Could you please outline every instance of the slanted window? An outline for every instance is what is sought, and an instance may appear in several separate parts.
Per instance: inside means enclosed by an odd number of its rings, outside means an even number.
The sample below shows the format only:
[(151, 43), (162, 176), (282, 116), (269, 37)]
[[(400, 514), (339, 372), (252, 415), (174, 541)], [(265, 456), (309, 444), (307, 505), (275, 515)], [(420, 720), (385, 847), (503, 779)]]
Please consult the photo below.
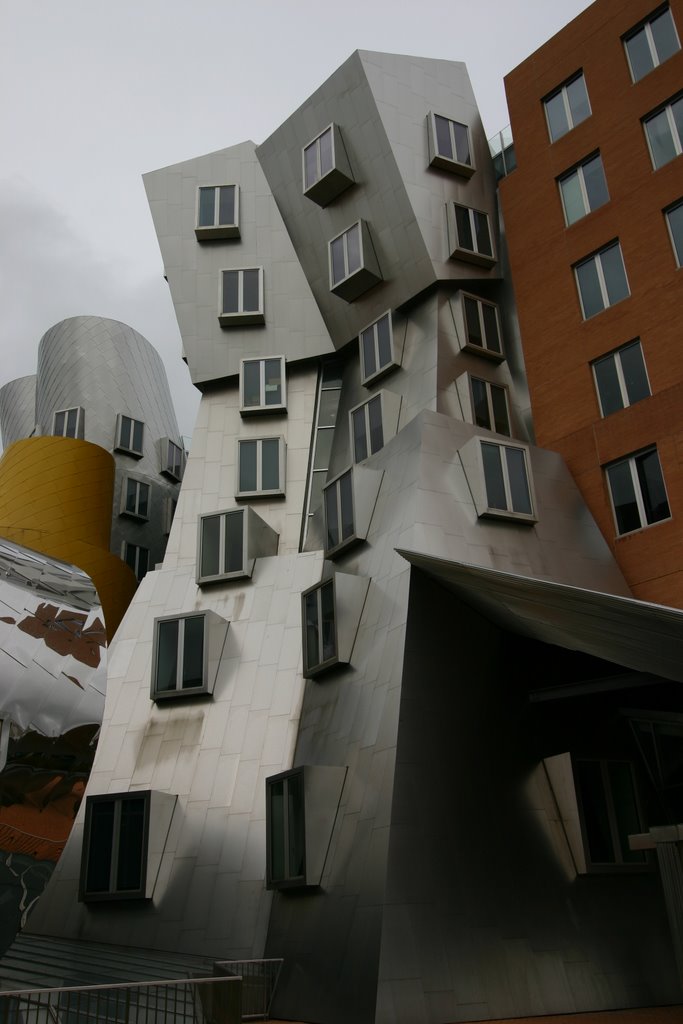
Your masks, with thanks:
[(630, 763), (625, 761), (594, 759), (575, 759), (573, 764), (587, 867), (643, 865), (647, 863), (645, 851), (639, 850), (634, 851), (629, 848), (628, 836), (642, 831), (632, 767)]
[(138, 581), (141, 581), (147, 573), (149, 566), (149, 549), (124, 541), (123, 544), (123, 558), (126, 563), (133, 571)]
[(144, 898), (145, 894), (150, 798), (150, 792), (131, 792), (122, 794), (90, 796), (86, 800), (84, 838), (79, 899), (86, 901)]
[(447, 204), (449, 243), (449, 257), (484, 266), (491, 266), (495, 261), (492, 237), (488, 213), (454, 203)]
[(504, 359), (498, 308), (495, 304), (464, 293), (461, 296), (464, 320), (466, 347), (478, 354), (487, 355), (497, 359)]
[(333, 123), (303, 148), (303, 189), (305, 195), (323, 207), (352, 185), (354, 180), (339, 127)]
[(175, 481), (180, 481), (183, 475), (184, 461), (184, 450), (177, 444), (169, 438), (163, 438), (161, 444), (161, 461), (160, 472)]
[(683, 201), (680, 201), (665, 211), (665, 216), (678, 268), (683, 267)]
[(591, 109), (583, 72), (579, 72), (547, 97), (543, 102), (551, 142), (556, 141), (591, 115)]
[(643, 123), (654, 169), (658, 169), (683, 153), (683, 96), (678, 96), (666, 105), (644, 119)]
[(202, 516), (200, 522), (198, 583), (203, 583), (245, 576), (245, 509), (234, 509), (226, 512)]
[(375, 380), (397, 365), (394, 357), (391, 313), (388, 312), (359, 333), (361, 367), (361, 380), (364, 385)]
[(277, 496), (285, 494), (285, 443), (283, 437), (268, 437), (270, 438), (238, 439), (238, 480), (237, 493), (238, 497)]
[(665, 61), (680, 49), (680, 44), (671, 12), (668, 6), (660, 8), (645, 21), (628, 33), (624, 38), (624, 45), (633, 82), (637, 82), (655, 68)]
[(650, 396), (651, 392), (646, 370), (641, 344), (639, 340), (635, 340), (596, 360), (592, 364), (593, 371), (602, 417), (607, 416)]
[(354, 462), (361, 462), (382, 448), (384, 444), (384, 438), (381, 395), (377, 395), (351, 411), (351, 422)]
[(144, 520), (149, 519), (150, 491), (150, 485), (132, 477), (126, 477), (123, 481), (121, 514)]
[(350, 468), (324, 488), (325, 536), (325, 553), (328, 555), (355, 538), (353, 479), (352, 471)]
[(302, 597), (303, 603), (304, 638), (304, 675), (310, 677), (338, 662), (335, 614), (335, 599), (334, 580), (330, 579), (305, 592)]
[(465, 124), (438, 114), (430, 113), (428, 117), (429, 149), (430, 165), (469, 177), (474, 173), (472, 149), (469, 127)]
[(487, 504), (486, 514), (533, 518), (534, 514), (529, 479), (526, 450), (520, 447), (481, 441), (481, 448)]
[(262, 359), (242, 359), (240, 370), (240, 407), (242, 413), (278, 412), (286, 410), (285, 358), (281, 356)]
[(578, 264), (574, 267), (584, 320), (588, 319), (612, 305), (628, 297), (630, 293), (619, 242), (615, 241)]
[(263, 268), (255, 268), (221, 270), (221, 292), (219, 312), (219, 320), (222, 326), (238, 326), (264, 323)]
[(267, 874), (267, 884), (269, 888), (283, 888), (289, 885), (304, 885), (306, 876), (305, 853), (304, 772), (300, 769), (266, 780), (266, 815), (268, 839)]
[(329, 242), (329, 261), (330, 291), (347, 301), (352, 301), (382, 279), (367, 225), (364, 221), (358, 221)]
[(667, 520), (671, 515), (659, 457), (656, 446), (617, 461), (606, 467), (606, 472), (615, 518), (618, 536)]
[(167, 496), (165, 500), (163, 522), (163, 531), (165, 535), (170, 534), (171, 529), (177, 506), (177, 499), (170, 496)]
[(84, 425), (84, 410), (79, 407), (65, 410), (61, 410), (54, 413), (53, 420), (53, 427), (52, 432), (53, 436), (67, 437), (77, 439), (83, 439)]
[(476, 425), (510, 437), (511, 432), (507, 393), (507, 388), (471, 376), (470, 380), (473, 417)]
[(208, 692), (207, 657), (207, 616), (202, 613), (182, 616), (166, 617), (155, 620), (151, 696), (153, 700), (204, 694)]
[(609, 201), (609, 196), (600, 154), (596, 153), (558, 179), (566, 223), (569, 226)]
[(316, 404), (316, 416), (313, 443), (313, 451), (309, 471), (307, 505), (307, 514), (304, 524), (302, 546), (305, 542), (310, 520), (322, 503), (322, 490), (327, 478), (342, 386), (342, 366), (333, 359), (323, 363), (318, 382), (318, 390)]
[(143, 445), (144, 423), (122, 414), (117, 417), (116, 444), (116, 449), (141, 458), (143, 454)]
[(195, 233), (198, 240), (233, 238), (239, 237), (240, 233), (239, 224), (239, 186), (232, 184), (227, 185), (203, 186), (198, 189), (197, 202), (197, 215)]

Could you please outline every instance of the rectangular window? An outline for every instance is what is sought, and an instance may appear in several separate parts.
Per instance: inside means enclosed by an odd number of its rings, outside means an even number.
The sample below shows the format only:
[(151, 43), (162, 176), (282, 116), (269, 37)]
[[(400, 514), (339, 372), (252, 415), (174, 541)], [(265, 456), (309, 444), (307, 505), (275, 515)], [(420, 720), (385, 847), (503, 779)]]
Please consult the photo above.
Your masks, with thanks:
[(630, 293), (619, 242), (615, 241), (598, 252), (579, 263), (574, 268), (584, 319), (588, 319), (612, 305), (628, 297)]
[(650, 396), (651, 393), (640, 341), (635, 340), (593, 362), (592, 366), (602, 417), (607, 416)]
[(147, 520), (149, 516), (150, 492), (150, 485), (144, 482), (131, 477), (126, 477), (123, 482), (122, 495), (122, 504), (121, 513), (129, 516)]
[(656, 447), (651, 448), (606, 466), (606, 472), (615, 518), (618, 536), (658, 523), (671, 517), (660, 461)]
[(86, 797), (83, 856), (81, 867), (80, 900), (87, 901), (141, 898), (145, 896), (150, 799), (150, 792), (131, 792), (122, 794)]
[(506, 513), (518, 516), (533, 517), (533, 510), (526, 455), (526, 451), (522, 448), (481, 441), (481, 448), (487, 504), (487, 512), (492, 513)]
[(181, 481), (183, 474), (184, 462), (185, 454), (183, 448), (174, 442), (169, 438), (162, 439), (161, 458), (161, 464), (160, 471), (165, 475), (175, 481)]
[(558, 179), (565, 217), (565, 222), (569, 226), (609, 201), (609, 197), (601, 158), (598, 152)]
[(267, 848), (267, 884), (269, 888), (284, 887), (288, 884), (305, 884), (305, 828), (304, 805), (304, 774), (301, 769), (266, 780)]
[(330, 259), (331, 286), (335, 286), (359, 270), (362, 265), (362, 252), (360, 223), (357, 223), (329, 243)]
[(678, 268), (683, 267), (683, 201), (680, 201), (665, 211), (665, 216)]
[(334, 481), (327, 485), (324, 489), (325, 537), (325, 553), (329, 554), (355, 538), (354, 504), (352, 470), (349, 469)]
[(370, 237), (368, 226), (364, 221), (358, 221), (329, 242), (329, 269), (330, 291), (347, 301), (352, 301), (382, 279)]
[(454, 203), (449, 203), (447, 208), (449, 212), (449, 220), (450, 257), (485, 266), (491, 266), (495, 260), (488, 213)]
[(257, 496), (276, 496), (284, 494), (285, 472), (285, 445), (283, 437), (270, 437), (272, 438), (238, 439), (238, 482), (237, 493), (238, 497)]
[(154, 625), (154, 639), (151, 698), (156, 700), (208, 693), (206, 655), (208, 646), (206, 637), (207, 617), (203, 613), (177, 617), (156, 619)]
[(680, 44), (670, 9), (667, 5), (664, 9), (660, 8), (646, 20), (624, 37), (624, 45), (633, 82), (637, 82), (655, 68), (665, 61), (680, 49)]
[(116, 445), (116, 449), (135, 456), (142, 457), (143, 453), (143, 441), (144, 425), (142, 421), (138, 421), (120, 413), (117, 418)]
[(77, 439), (83, 439), (83, 430), (84, 410), (80, 407), (58, 411), (54, 413), (52, 434), (55, 436), (67, 437)]
[(310, 676), (338, 662), (335, 610), (334, 580), (329, 580), (303, 593), (304, 653), (305, 676)]
[(262, 359), (242, 359), (240, 370), (240, 408), (243, 413), (284, 411), (286, 408), (285, 359), (281, 356)]
[(361, 382), (366, 384), (382, 375), (396, 365), (393, 353), (393, 339), (391, 313), (388, 312), (359, 333), (361, 368)]
[(263, 290), (263, 268), (248, 268), (246, 269), (231, 269), (221, 271), (221, 292), (219, 312), (219, 321), (224, 326), (238, 326), (265, 322)]
[(330, 126), (308, 145), (303, 149), (304, 175), (304, 191), (308, 190), (322, 178), (334, 169), (334, 148), (332, 126)]
[(430, 165), (470, 177), (474, 171), (470, 134), (468, 125), (431, 112), (428, 117), (429, 147)]
[(665, 106), (644, 119), (643, 123), (654, 169), (658, 169), (683, 153), (683, 96), (678, 96)]
[(307, 504), (307, 513), (303, 527), (302, 550), (305, 543), (309, 522), (322, 503), (322, 490), (327, 478), (342, 386), (342, 366), (334, 361), (328, 361), (323, 363), (318, 381), (318, 388), (316, 400), (316, 414), (313, 445), (313, 452), (309, 470)]
[(198, 240), (239, 237), (239, 189), (237, 185), (231, 185), (203, 186), (198, 189), (197, 202), (197, 213), (195, 233)]
[(474, 421), (476, 425), (507, 436), (511, 435), (510, 421), (506, 388), (471, 376), (470, 380)]
[(551, 143), (556, 141), (591, 115), (591, 109), (583, 72), (579, 72), (551, 94), (543, 101)]
[(573, 764), (587, 862), (592, 867), (622, 865), (642, 865), (647, 863), (645, 851), (632, 851), (629, 847), (628, 836), (642, 831), (635, 789), (632, 766), (629, 762), (595, 759), (576, 759)]
[(467, 347), (480, 354), (490, 355), (496, 358), (503, 359), (503, 352), (498, 310), (497, 305), (463, 293), (462, 298), (466, 341)]
[(229, 511), (202, 516), (200, 520), (198, 571), (198, 584), (245, 576), (245, 509), (234, 509)]
[(303, 191), (307, 197), (324, 207), (351, 185), (354, 181), (339, 127), (332, 123), (303, 149)]
[(149, 566), (149, 549), (124, 541), (123, 546), (124, 547), (123, 556), (124, 560), (134, 573), (138, 581), (141, 581), (147, 573)]
[(351, 411), (351, 422), (354, 459), (356, 463), (361, 462), (382, 448), (384, 444), (381, 395), (377, 395), (368, 401)]

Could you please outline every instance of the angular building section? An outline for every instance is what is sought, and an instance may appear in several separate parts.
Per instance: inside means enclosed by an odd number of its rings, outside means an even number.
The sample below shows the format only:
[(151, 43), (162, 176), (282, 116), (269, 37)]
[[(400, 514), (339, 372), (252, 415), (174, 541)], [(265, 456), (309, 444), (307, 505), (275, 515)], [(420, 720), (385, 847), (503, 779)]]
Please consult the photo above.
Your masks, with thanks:
[[(247, 143), (151, 173), (145, 182), (192, 378), (203, 395), (164, 565), (145, 577), (117, 634), (110, 662), (104, 723), (86, 799), (46, 895), (29, 922), (19, 953), (0, 963), (4, 986), (83, 984), (106, 961), (133, 978), (151, 953), (229, 961), (238, 975), (252, 959), (282, 961), (270, 1014), (322, 1023), (431, 1024), (672, 1003), (681, 999), (676, 944), (682, 934), (675, 862), (683, 808), (676, 773), (678, 751), (683, 612), (636, 601), (560, 453), (536, 446), (491, 158), (464, 64), (358, 51), (260, 147)], [(49, 951), (57, 936), (69, 948), (69, 966)], [(41, 970), (20, 963), (29, 950), (40, 951)]]

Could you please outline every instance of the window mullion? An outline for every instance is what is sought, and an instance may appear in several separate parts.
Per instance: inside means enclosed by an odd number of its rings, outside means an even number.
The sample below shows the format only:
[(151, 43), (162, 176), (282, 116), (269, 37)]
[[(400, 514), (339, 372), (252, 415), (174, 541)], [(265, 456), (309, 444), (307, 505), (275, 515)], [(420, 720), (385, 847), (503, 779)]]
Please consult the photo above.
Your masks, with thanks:
[(584, 211), (586, 215), (590, 212), (590, 208), (587, 190), (586, 188), (583, 167), (584, 166), (578, 167), (578, 177), (580, 190), (584, 207)]
[(262, 459), (263, 447), (263, 440), (256, 440), (256, 474), (257, 490), (261, 491), (263, 490), (262, 467), (263, 457)]
[(655, 45), (650, 22), (647, 22), (644, 27), (645, 34), (654, 68), (658, 66), (660, 62)]
[(603, 301), (603, 309), (607, 308), (610, 304), (602, 264), (602, 254), (598, 253), (595, 257), (595, 261), (596, 271)]
[(614, 357), (614, 363), (621, 395), (622, 403), (624, 408), (628, 407), (631, 404), (628, 396), (625, 379), (621, 362), (620, 354), (617, 352)]
[(565, 110), (565, 115), (567, 119), (567, 123), (570, 130), (574, 128), (573, 120), (569, 103), (567, 90), (566, 86), (563, 86), (561, 92), (563, 103)]
[(506, 448), (499, 445), (498, 448), (502, 469), (506, 501), (506, 504), (508, 511), (514, 511), (512, 504)]
[(679, 135), (674, 118), (672, 104), (669, 104), (666, 108), (666, 112), (669, 128), (677, 155), (681, 155), (683, 141)]
[(629, 468), (631, 475), (634, 492), (639, 515), (641, 528), (648, 525), (637, 471), (636, 459), (632, 457), (629, 461)]
[(490, 429), (495, 431), (496, 427), (493, 407), (492, 394), (492, 388), (490, 382), (485, 382), (487, 400), (487, 404), (489, 417)]
[(259, 404), (262, 408), (266, 403), (265, 399), (266, 397), (266, 373), (265, 369), (266, 361), (264, 359), (259, 361)]

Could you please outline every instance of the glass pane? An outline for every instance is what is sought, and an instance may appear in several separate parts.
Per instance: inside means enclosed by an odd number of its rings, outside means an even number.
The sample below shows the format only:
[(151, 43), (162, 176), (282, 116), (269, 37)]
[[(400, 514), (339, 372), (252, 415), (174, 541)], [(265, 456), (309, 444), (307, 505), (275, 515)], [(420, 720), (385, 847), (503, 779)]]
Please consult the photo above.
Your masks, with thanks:
[(487, 495), (487, 504), (489, 508), (503, 510), (507, 510), (507, 503), (500, 454), (500, 446), (491, 444), (481, 443), (485, 483)]
[(214, 219), (215, 203), (215, 188), (213, 187), (203, 187), (199, 189), (199, 199), (198, 226), (213, 226), (215, 221)]
[(291, 879), (303, 877), (304, 873), (304, 856), (305, 842), (303, 774), (298, 774), (287, 777), (288, 848), (288, 854), (287, 877)]
[(618, 377), (614, 354), (594, 363), (594, 372), (603, 416), (607, 416), (623, 408), (624, 404)]
[(652, 524), (670, 517), (670, 513), (658, 454), (655, 449), (636, 458), (636, 466), (647, 523)]
[(605, 306), (600, 285), (595, 258), (592, 258), (576, 267), (576, 275), (582, 303), (584, 319), (587, 319), (603, 310)]
[(508, 413), (506, 393), (504, 388), (495, 385), (491, 385), (491, 397), (493, 410), (494, 430), (499, 433), (504, 434), (509, 436), (511, 432)]
[(651, 149), (653, 161), (655, 168), (659, 168), (674, 158), (677, 154), (676, 148), (673, 139), (666, 110), (663, 110), (646, 121), (645, 127)]
[(133, 423), (133, 438), (132, 449), (136, 452), (142, 452), (143, 448), (143, 422), (135, 420)]
[(374, 454), (382, 448), (384, 443), (383, 438), (382, 411), (381, 399), (378, 395), (368, 403), (370, 452)]
[(284, 832), (284, 779), (269, 784), (268, 788), (269, 802), (270, 846), (270, 872), (272, 881), (282, 881), (285, 877)]
[(683, 145), (683, 98), (680, 98), (671, 105), (672, 114), (679, 146), (679, 153), (681, 148)]
[(336, 422), (336, 418), (340, 395), (340, 389), (322, 390), (320, 396), (320, 402), (318, 416), (318, 427), (334, 426)]
[(677, 263), (679, 267), (683, 266), (683, 202), (667, 213), (667, 218), (674, 248)]
[(379, 320), (376, 326), (379, 363), (380, 368), (387, 366), (392, 362), (391, 337), (390, 316), (386, 315)]
[(492, 429), (489, 411), (487, 389), (485, 382), (474, 378), (471, 379), (473, 405), (474, 419), (476, 425), (488, 429)]
[(563, 92), (561, 91), (545, 102), (546, 113), (551, 141), (555, 141), (569, 131), (569, 124), (567, 118)]
[(236, 313), (239, 309), (239, 271), (223, 271), (223, 300), (222, 313)]
[(113, 840), (114, 801), (103, 801), (91, 804), (90, 826), (86, 880), (85, 886), (86, 892), (94, 893), (110, 892), (111, 861)]
[(59, 412), (55, 414), (54, 425), (54, 436), (64, 436), (65, 412)]
[(154, 689), (159, 692), (175, 690), (176, 686), (179, 620), (175, 619), (158, 622), (156, 675)]
[(571, 114), (573, 128), (587, 118), (591, 113), (585, 82), (583, 75), (580, 75), (566, 86), (567, 97)]
[(577, 779), (581, 800), (585, 833), (590, 859), (595, 864), (614, 863), (616, 858), (610, 829), (609, 816), (600, 762), (580, 761), (576, 767)]
[(437, 146), (437, 153), (449, 159), (453, 159), (454, 157), (452, 146), (449, 120), (436, 114), (434, 118), (435, 123)]
[(367, 378), (373, 375), (378, 369), (375, 356), (375, 332), (373, 326), (361, 332), (361, 351), (363, 363), (363, 377)]
[(142, 483), (138, 483), (138, 514), (145, 517), (148, 515), (149, 485)]
[(317, 170), (317, 144), (315, 142), (304, 149), (304, 167), (305, 189), (307, 189), (315, 183), (318, 177)]
[(327, 533), (326, 547), (329, 549), (337, 546), (340, 541), (338, 509), (337, 506), (337, 485), (333, 484), (324, 491), (325, 513), (325, 518)]
[(479, 315), (480, 304), (475, 300), (465, 296), (464, 299), (464, 308), (467, 337), (467, 341), (478, 346), (483, 346), (483, 338)]
[(120, 443), (122, 447), (130, 448), (130, 438), (132, 421), (129, 417), (122, 415), (120, 422)]
[(600, 257), (609, 303), (611, 305), (627, 297), (629, 293), (621, 251), (618, 243), (601, 252)]
[(322, 650), (322, 661), (326, 662), (336, 656), (336, 637), (334, 617), (334, 589), (333, 582), (329, 581), (320, 588), (321, 606), (321, 628)]
[(134, 513), (136, 512), (138, 486), (137, 482), (129, 478), (126, 483), (126, 497), (125, 510)]
[(257, 407), (261, 405), (260, 382), (260, 368), (261, 364), (259, 360), (252, 360), (243, 363), (243, 401), (244, 407)]
[(280, 441), (276, 438), (274, 439), (266, 439), (261, 442), (262, 476), (262, 488), (264, 491), (275, 490), (279, 490), (281, 486), (280, 481)]
[(522, 450), (514, 448), (505, 448), (512, 510), (517, 513), (532, 514), (532, 509), (527, 475), (525, 454)]
[(641, 528), (641, 522), (631, 472), (630, 461), (627, 460), (607, 468), (607, 474), (614, 507), (618, 533), (622, 534)]
[(616, 828), (622, 863), (645, 863), (645, 851), (633, 851), (629, 849), (628, 835), (641, 832), (641, 824), (638, 812), (631, 768), (630, 764), (626, 762), (609, 762), (607, 766), (615, 819)]
[(455, 138), (456, 154), (458, 161), (465, 164), (471, 164), (471, 156), (469, 142), (469, 133), (466, 126), (457, 122), (453, 122), (453, 130)]
[(499, 332), (497, 312), (495, 307), (484, 302), (481, 307), (483, 316), (486, 344), (486, 348), (497, 353), (502, 353), (502, 346)]
[(265, 387), (265, 404), (269, 406), (282, 404), (282, 361), (279, 359), (266, 359), (264, 365)]
[(138, 561), (137, 578), (141, 581), (148, 571), (149, 559), (149, 550), (141, 546), (138, 550)]
[(646, 74), (653, 69), (654, 65), (645, 29), (643, 28), (633, 36), (625, 42), (634, 82), (638, 81)]
[(649, 396), (650, 390), (641, 346), (639, 342), (634, 343), (621, 349), (619, 355), (629, 403), (633, 404)]
[(331, 448), (334, 437), (334, 428), (321, 428), (316, 433), (316, 443), (313, 466), (315, 470), (327, 470), (329, 467)]
[(474, 251), (474, 242), (470, 218), (470, 212), (467, 208), (454, 204), (458, 242), (458, 247), (467, 250)]
[(243, 302), (242, 307), (244, 312), (258, 312), (261, 308), (259, 283), (260, 279), (260, 271), (256, 268), (242, 271), (243, 279)]
[(137, 547), (132, 544), (126, 543), (125, 563), (135, 572), (136, 570), (136, 563)]
[(586, 210), (578, 172), (575, 172), (560, 181), (560, 186), (565, 213), (566, 222), (569, 226), (587, 214)]
[(116, 887), (116, 891), (135, 891), (140, 889), (142, 885), (143, 866), (142, 862), (144, 830), (145, 800), (141, 798), (132, 798), (121, 801), (119, 841), (118, 846), (118, 861)]
[(219, 219), (218, 223), (221, 225), (233, 225), (235, 222), (235, 190), (234, 186), (222, 186), (219, 191)]
[(606, 183), (601, 157), (598, 155), (583, 165), (583, 173), (589, 208), (591, 210), (595, 210), (609, 200), (609, 196)]
[(318, 623), (318, 591), (317, 589), (305, 595), (304, 604), (306, 663), (307, 669), (312, 669), (321, 663)]
[(239, 441), (239, 492), (252, 492), (258, 490), (257, 481), (257, 441)]
[(308, 509), (310, 514), (314, 513), (322, 504), (322, 499), (323, 487), (325, 483), (326, 473), (326, 471), (313, 471), (311, 478), (311, 483)]
[(351, 472), (347, 472), (340, 479), (338, 483), (341, 509), (341, 539), (346, 540), (355, 533), (352, 485), (352, 476)]
[(476, 246), (479, 253), (489, 256), (493, 256), (492, 244), (489, 226), (488, 215), (477, 211), (473, 211), (476, 236)]
[(76, 438), (78, 411), (77, 409), (70, 409), (67, 414), (66, 435), (71, 438)]
[(346, 233), (347, 247), (347, 262), (349, 275), (357, 271), (361, 266), (361, 253), (360, 230), (359, 225), (355, 225)]
[(225, 515), (225, 547), (224, 572), (229, 573), (243, 571), (244, 565), (244, 514), (242, 510)]
[(192, 616), (184, 620), (184, 638), (182, 672), (182, 688), (201, 687), (204, 683), (204, 627), (205, 621), (204, 616)]
[(334, 165), (333, 160), (333, 148), (332, 129), (330, 128), (323, 133), (319, 138), (318, 142), (319, 146), (320, 170), (320, 177), (324, 176), (332, 170)]
[(332, 268), (332, 280), (333, 284), (337, 284), (347, 276), (346, 273), (344, 258), (344, 240), (342, 235), (332, 241), (330, 245)]
[(219, 552), (220, 540), (221, 516), (211, 516), (202, 518), (201, 525), (201, 556), (200, 577), (206, 577), (218, 575), (220, 571), (220, 556)]
[(365, 422), (365, 406), (352, 412), (352, 427), (354, 451), (354, 460), (359, 463), (368, 457), (367, 440)]
[(650, 26), (657, 56), (660, 64), (665, 61), (680, 49), (670, 9), (667, 9), (651, 21)]
[(341, 388), (342, 382), (342, 364), (335, 362), (326, 362), (323, 367), (322, 382), (323, 389), (335, 387)]

